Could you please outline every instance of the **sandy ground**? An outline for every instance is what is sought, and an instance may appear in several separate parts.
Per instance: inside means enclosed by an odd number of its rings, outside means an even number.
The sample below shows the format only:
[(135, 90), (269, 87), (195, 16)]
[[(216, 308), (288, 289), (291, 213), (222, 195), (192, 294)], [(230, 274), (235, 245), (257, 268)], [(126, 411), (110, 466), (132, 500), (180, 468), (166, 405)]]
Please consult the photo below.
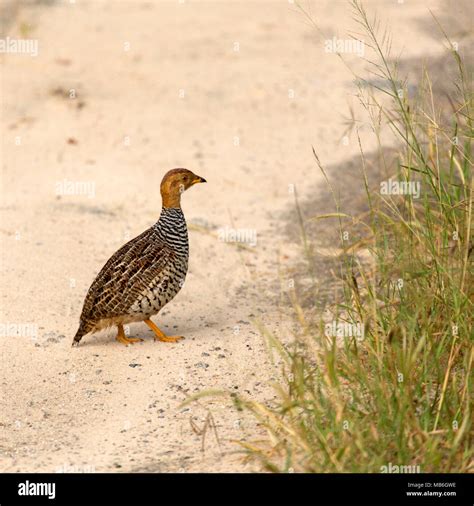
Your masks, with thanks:
[[(280, 308), (280, 272), (297, 248), (288, 244), (280, 218), (292, 201), (289, 185), (296, 184), (302, 193), (321, 178), (310, 153), (314, 144), (325, 164), (336, 164), (358, 153), (356, 138), (342, 143), (349, 104), (356, 107), (351, 75), (334, 54), (325, 52), (323, 41), (289, 1), (196, 2), (77, 2), (3, 2), (2, 37), (37, 39), (39, 55), (0, 54), (1, 78), (2, 198), (0, 232), (2, 248), (0, 414), (0, 471), (250, 471), (258, 467), (243, 463), (232, 440), (259, 434), (253, 423), (222, 400), (180, 407), (186, 396), (208, 389), (226, 389), (264, 400), (272, 397), (268, 384), (275, 372), (254, 321), (261, 319), (272, 331), (287, 335), (289, 326)], [(167, 169), (184, 166), (209, 180), (184, 195), (183, 208), (190, 227), (190, 268), (184, 289), (155, 320), (167, 331), (187, 336), (178, 344), (155, 343), (145, 324), (131, 325), (131, 335), (144, 337), (146, 341), (126, 348), (114, 340), (114, 331), (85, 338), (79, 348), (70, 348), (85, 294), (97, 271), (117, 248), (155, 222), (160, 212), (159, 182)], [(369, 1), (392, 26), (395, 47), (413, 59), (441, 49), (419, 26), (420, 17), (426, 18), (430, 2)], [(346, 38), (344, 30), (353, 26), (346, 1), (306, 3), (325, 33)], [(219, 241), (219, 231), (228, 227), (256, 232), (257, 244), (240, 250), (233, 241)], [(202, 452), (202, 437), (193, 431), (190, 419), (201, 428), (210, 408), (221, 442), (208, 432)], [(365, 64), (355, 55), (347, 55), (354, 68), (361, 70)], [(75, 195), (57, 194), (77, 182)], [(370, 146), (369, 131), (362, 131), (362, 140)]]

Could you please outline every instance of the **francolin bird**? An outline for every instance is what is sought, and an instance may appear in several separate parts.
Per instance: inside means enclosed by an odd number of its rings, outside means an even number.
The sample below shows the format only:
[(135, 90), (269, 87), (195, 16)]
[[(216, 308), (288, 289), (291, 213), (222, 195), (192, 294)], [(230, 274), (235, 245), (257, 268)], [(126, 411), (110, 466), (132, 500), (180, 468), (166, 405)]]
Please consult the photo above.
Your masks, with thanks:
[(161, 331), (150, 318), (158, 313), (176, 295), (183, 285), (188, 267), (189, 246), (186, 222), (180, 205), (181, 193), (197, 183), (205, 183), (205, 179), (184, 168), (179, 168), (168, 171), (161, 182), (162, 211), (159, 220), (147, 230), (121, 247), (107, 262), (101, 270), (90, 287), (85, 299), (81, 315), (79, 328), (73, 340), (73, 346), (78, 344), (84, 335), (115, 325), (118, 327), (117, 341), (127, 345), (143, 339), (127, 337), (124, 331), (124, 324), (143, 321), (153, 330), (155, 340), (173, 342), (179, 340), (182, 336), (168, 336)]

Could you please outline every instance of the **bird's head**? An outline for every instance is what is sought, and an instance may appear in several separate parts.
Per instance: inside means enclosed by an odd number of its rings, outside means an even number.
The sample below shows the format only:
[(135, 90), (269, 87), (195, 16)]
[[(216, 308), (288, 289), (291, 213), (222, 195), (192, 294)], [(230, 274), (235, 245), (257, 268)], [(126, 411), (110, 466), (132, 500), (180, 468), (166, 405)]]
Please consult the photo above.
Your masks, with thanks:
[(205, 179), (184, 168), (177, 168), (171, 170), (166, 173), (162, 180), (160, 188), (163, 203), (163, 207), (172, 208), (180, 208), (180, 198), (182, 193), (196, 183), (206, 183)]

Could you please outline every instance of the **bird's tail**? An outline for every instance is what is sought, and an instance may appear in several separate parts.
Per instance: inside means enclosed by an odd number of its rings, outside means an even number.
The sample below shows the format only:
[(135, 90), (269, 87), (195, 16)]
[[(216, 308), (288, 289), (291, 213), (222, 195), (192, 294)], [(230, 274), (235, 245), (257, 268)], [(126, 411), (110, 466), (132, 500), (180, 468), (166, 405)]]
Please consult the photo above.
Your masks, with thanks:
[(89, 330), (85, 324), (81, 321), (78, 329), (73, 339), (72, 347), (73, 346), (78, 346), (78, 345), (81, 340), (83, 336), (89, 332)]

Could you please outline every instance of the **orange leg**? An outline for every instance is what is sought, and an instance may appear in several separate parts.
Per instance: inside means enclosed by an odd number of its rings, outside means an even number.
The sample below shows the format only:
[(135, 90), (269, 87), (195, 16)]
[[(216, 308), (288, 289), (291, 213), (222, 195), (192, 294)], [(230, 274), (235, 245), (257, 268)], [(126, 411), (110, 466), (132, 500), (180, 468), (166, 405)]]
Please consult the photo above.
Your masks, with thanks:
[(176, 342), (184, 337), (180, 336), (168, 336), (159, 329), (154, 322), (153, 322), (149, 319), (144, 320), (144, 321), (151, 329), (154, 333), (155, 335), (154, 339), (157, 340), (165, 342)]
[(125, 334), (124, 329), (122, 324), (118, 324), (118, 333), (116, 337), (116, 340), (125, 345), (128, 346), (128, 344), (134, 344), (132, 343), (143, 341), (143, 339), (139, 338), (130, 338), (125, 336)]

